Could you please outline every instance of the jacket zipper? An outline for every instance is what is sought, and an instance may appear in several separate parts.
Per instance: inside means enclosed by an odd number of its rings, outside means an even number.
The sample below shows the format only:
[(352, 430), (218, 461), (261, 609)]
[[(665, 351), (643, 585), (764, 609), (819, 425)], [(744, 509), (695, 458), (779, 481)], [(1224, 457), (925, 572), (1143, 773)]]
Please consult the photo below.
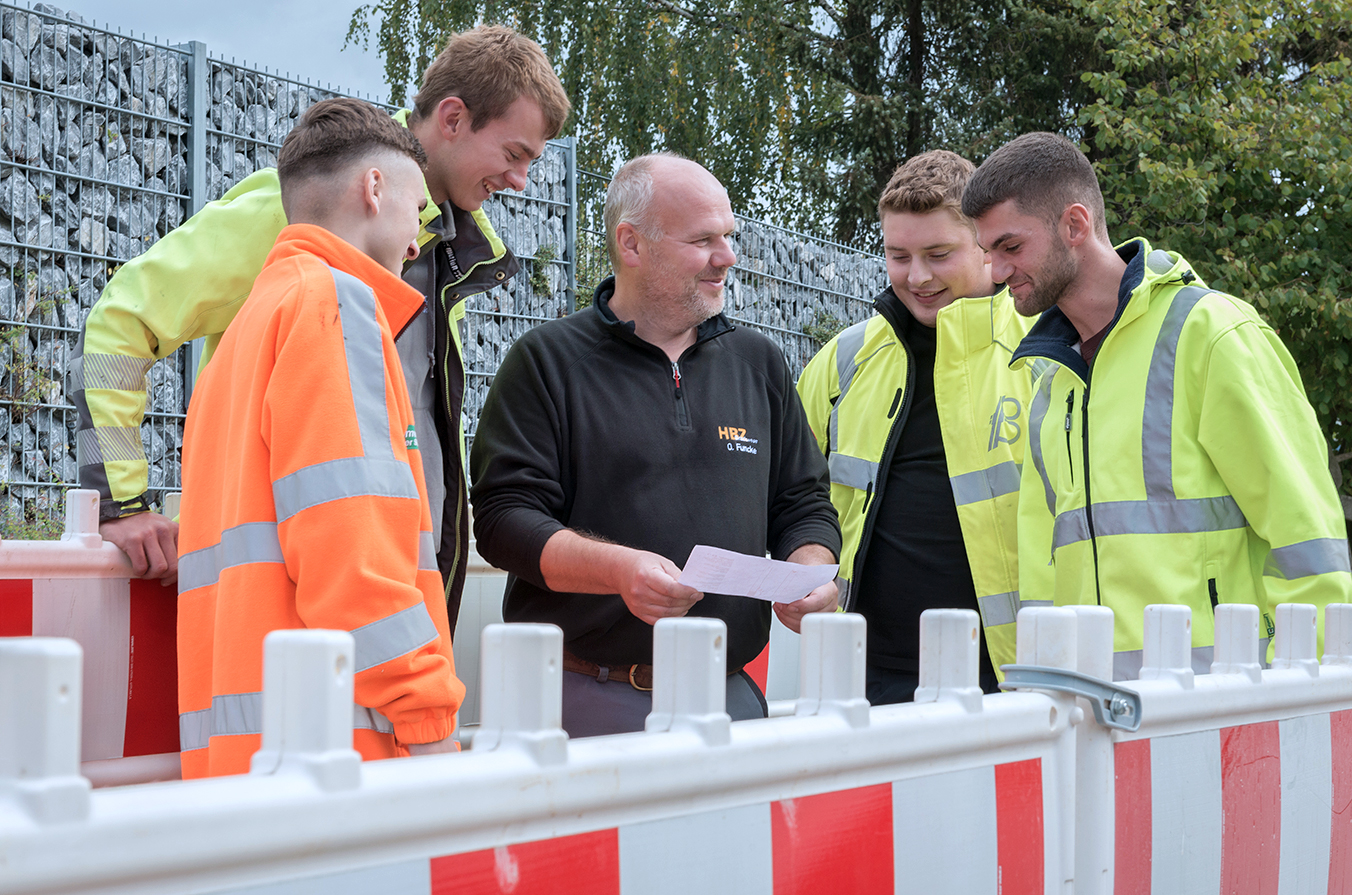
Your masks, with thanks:
[(900, 410), (896, 415), (887, 439), (883, 454), (880, 459), (875, 483), (871, 483), (866, 492), (865, 502), (862, 510), (867, 516), (854, 560), (848, 599), (844, 611), (853, 611), (858, 597), (860, 582), (872, 530), (876, 520), (876, 511), (880, 501), (875, 499), (882, 492), (890, 462), (901, 432), (909, 416), (909, 411), (914, 393), (915, 375), (914, 355), (904, 340), (899, 340), (907, 357), (907, 379)]
[[(447, 427), (456, 433), (456, 444), (452, 445), (459, 455), (463, 450), (463, 440), (459, 435), (459, 414), (452, 412), (449, 400), (450, 383), (449, 378), (449, 365), (451, 348), (455, 343), (455, 334), (449, 330), (452, 324), (446, 302), (445, 293), (456, 284), (452, 283), (441, 290), (440, 297), (444, 324), (447, 328), (445, 353), (442, 360), (443, 386), (443, 401), (447, 418)], [(460, 485), (455, 488), (456, 499), (453, 527), (456, 548), (452, 565), (444, 583), (444, 597), (449, 601), (451, 591), (457, 574), (461, 551), (460, 546), (462, 542), (461, 520), (464, 513), (463, 506), (465, 487)], [(437, 544), (434, 549), (440, 555), (441, 545)], [(462, 465), (460, 472), (463, 477), (467, 474)], [(432, 274), (435, 282), (435, 266)], [(437, 321), (433, 320), (433, 326), (437, 326)]]
[(1074, 388), (1067, 393), (1067, 410), (1064, 424), (1067, 452), (1067, 456), (1070, 473), (1070, 479), (1072, 486), (1074, 482), (1073, 455), (1071, 445), (1072, 422), (1075, 396)]
[(683, 396), (679, 366), (678, 361), (672, 361), (671, 365), (673, 378), (675, 386), (674, 390), (676, 414), (678, 425), (684, 428), (689, 428), (689, 418)]
[(1089, 444), (1089, 429), (1088, 402), (1090, 385), (1086, 383), (1084, 396), (1081, 400), (1082, 420), (1083, 468), (1086, 520), (1093, 559), (1096, 601), (1098, 605), (1102, 605), (1101, 589), (1099, 574), (1099, 564), (1090, 489)]

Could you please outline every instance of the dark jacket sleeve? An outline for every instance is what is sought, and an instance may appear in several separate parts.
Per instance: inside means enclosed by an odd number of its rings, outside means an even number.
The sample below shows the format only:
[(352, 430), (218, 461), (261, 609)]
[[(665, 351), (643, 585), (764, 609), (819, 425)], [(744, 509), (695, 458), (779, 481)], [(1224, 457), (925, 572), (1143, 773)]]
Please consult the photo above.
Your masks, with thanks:
[(561, 468), (561, 421), (555, 397), (549, 392), (542, 359), (529, 333), (510, 348), (493, 380), (475, 432), (470, 461), (473, 482), (470, 493), (474, 514), (474, 531), (478, 553), (491, 564), (547, 590), (540, 568), (540, 557), (547, 540), (566, 526), (559, 520), (564, 517), (566, 499)]
[(768, 540), (773, 558), (783, 560), (802, 545), (817, 544), (826, 547), (838, 558), (841, 550), (842, 538), (836, 511), (830, 500), (829, 473), (825, 457), (818, 449), (787, 365), (781, 355), (775, 358), (782, 372), (778, 390), (781, 396), (781, 415), (780, 430), (774, 444), (775, 457), (772, 472), (774, 478), (768, 510)]

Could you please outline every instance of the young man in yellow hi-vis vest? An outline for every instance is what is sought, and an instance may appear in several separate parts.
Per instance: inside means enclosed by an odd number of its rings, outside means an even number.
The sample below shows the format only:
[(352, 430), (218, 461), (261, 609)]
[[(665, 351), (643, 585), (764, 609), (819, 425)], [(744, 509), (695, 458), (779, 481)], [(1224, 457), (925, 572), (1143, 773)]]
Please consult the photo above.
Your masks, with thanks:
[(1135, 238), (1114, 247), (1106, 227), (1104, 202), (1093, 166), (1073, 143), (1056, 134), (1031, 132), (993, 152), (972, 178), (962, 201), (993, 261), (993, 274), (1008, 285), (1020, 313), (1042, 315), (1016, 351), (1016, 364), (1049, 363), (1037, 386), (1028, 423), (1030, 460), (1023, 469), (1019, 524), (1021, 591), (1027, 596), (1068, 604), (1103, 604), (1116, 612), (1114, 677), (1135, 680), (1142, 665), (1143, 609), (1152, 603), (1191, 607), (1194, 672), (1209, 673), (1214, 643), (1214, 607), (1220, 603), (1255, 604), (1263, 617), (1264, 659), (1274, 630), (1274, 606), (1285, 601), (1323, 605), (1352, 600), (1352, 580), (1343, 514), (1327, 465), (1326, 445), (1293, 360), (1279, 338), (1248, 303), (1207, 287), (1185, 259)]
[[(538, 44), (504, 26), (482, 26), (452, 36), (426, 70), (412, 109), (398, 111), (393, 120), (409, 129), (428, 154), (418, 257), (405, 264), (401, 277), (424, 296), (424, 307), (397, 336), (424, 460), (438, 564), (442, 573), (452, 629), (456, 622), (468, 554), (468, 508), (461, 419), (466, 377), (462, 344), (467, 299), (506, 282), (521, 266), (494, 231), (481, 207), (496, 190), (525, 188), (530, 163), (545, 151), (546, 142), (559, 134), (570, 110), (568, 97)], [(77, 450), (81, 486), (100, 491), (100, 534), (127, 553), (136, 576), (174, 582), (177, 527), (170, 519), (147, 511), (148, 468), (140, 431), (147, 400), (145, 374), (152, 364), (193, 339), (204, 338), (203, 368), (241, 307), (285, 222), (276, 168), (263, 168), (250, 175), (116, 272), (88, 316), (72, 364), (72, 399), (78, 411)]]
[(455, 749), (450, 739), (465, 686), (456, 678), (415, 420), (394, 337), (423, 307), (420, 293), (399, 278), (405, 262), (417, 258), (421, 211), (427, 206), (421, 172), (427, 156), (411, 133), (365, 101), (344, 98), (324, 101), (307, 110), (280, 149), (278, 172), (287, 220), (250, 294), (204, 373), (188, 415), (184, 459), (178, 636), (180, 722), (183, 778), (245, 773), (260, 744), (264, 637), (276, 629), (326, 628), (350, 631), (354, 639), (354, 747), (367, 759)]
[(1032, 323), (1014, 311), (1007, 292), (994, 289), (988, 261), (959, 205), (973, 165), (954, 153), (938, 150), (915, 157), (896, 171), (878, 203), (890, 286), (874, 300), (875, 315), (837, 335), (806, 367), (797, 385), (818, 444), (829, 460), (832, 500), (839, 514), (844, 543), (841, 558), (842, 607), (863, 614), (868, 622), (867, 696), (874, 705), (910, 701), (918, 683), (920, 613), (929, 608), (972, 608), (980, 611), (984, 629), (979, 667), (983, 690), (995, 691), (998, 666), (1015, 661), (1014, 621), (1019, 607), (1016, 531), (1017, 501), (1031, 387), (1030, 372), (1009, 370), (1012, 352)]

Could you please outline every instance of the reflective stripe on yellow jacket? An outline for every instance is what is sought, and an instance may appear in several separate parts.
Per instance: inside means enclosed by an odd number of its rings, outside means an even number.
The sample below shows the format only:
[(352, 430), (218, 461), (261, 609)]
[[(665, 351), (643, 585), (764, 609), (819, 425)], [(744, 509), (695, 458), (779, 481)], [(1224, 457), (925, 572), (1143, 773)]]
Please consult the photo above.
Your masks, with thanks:
[[(1015, 662), (1014, 622), (1019, 606), (1016, 527), (1017, 496), (1031, 389), (1030, 373), (1008, 369), (1013, 350), (1032, 324), (1015, 311), (1006, 291), (993, 297), (960, 299), (939, 312), (934, 382), (945, 456), (993, 666)], [(853, 607), (853, 583), (861, 571), (877, 503), (879, 472), (899, 436), (911, 376), (909, 352), (884, 316), (877, 314), (846, 329), (829, 342), (806, 367), (797, 385), (811, 426), (830, 468), (832, 500), (839, 514), (843, 537), (841, 566), (846, 608)]]
[(1273, 605), (1283, 602), (1326, 603), (1348, 601), (1352, 587), (1343, 514), (1328, 470), (1326, 446), (1292, 358), (1275, 333), (1246, 302), (1206, 288), (1182, 258), (1135, 239), (1119, 248), (1136, 284), (1093, 358), (1092, 375), (1072, 346), (1079, 336), (1058, 309), (1045, 315), (1018, 349), (1016, 365), (1034, 357), (1054, 362), (1038, 382), (1031, 413), (1032, 440), (1020, 498), (1021, 592), (1062, 605), (1098, 602), (1115, 610), (1115, 677), (1133, 679), (1141, 666), (1144, 608), (1150, 604), (1181, 604), (1192, 608), (1193, 669), (1208, 673), (1214, 642), (1214, 605), (1219, 602), (1254, 604), (1264, 616), (1264, 638), (1272, 635)]
[(427, 743), (450, 736), (465, 687), (455, 678), (448, 625), (411, 405), (392, 334), (423, 308), (422, 296), (359, 251), (318, 226), (296, 225), (283, 230), (244, 308), (226, 333), (190, 407), (185, 444), (180, 539), (178, 640), (180, 729), (184, 777), (247, 772), (261, 732), (263, 638), (272, 629), (325, 628), (350, 631), (355, 639), (354, 746), (368, 759), (404, 754), (397, 743)]

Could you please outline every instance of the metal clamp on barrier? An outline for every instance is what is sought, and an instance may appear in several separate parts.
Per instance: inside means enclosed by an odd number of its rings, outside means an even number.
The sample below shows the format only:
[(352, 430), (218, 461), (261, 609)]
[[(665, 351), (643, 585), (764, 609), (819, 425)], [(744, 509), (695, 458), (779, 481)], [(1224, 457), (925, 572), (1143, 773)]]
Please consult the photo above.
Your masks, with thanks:
[(1052, 667), (1025, 665), (1005, 665), (1001, 667), (1006, 679), (999, 685), (1002, 690), (1028, 688), (1062, 692), (1084, 697), (1090, 702), (1097, 722), (1106, 727), (1134, 732), (1141, 726), (1141, 698), (1135, 692), (1080, 673)]

